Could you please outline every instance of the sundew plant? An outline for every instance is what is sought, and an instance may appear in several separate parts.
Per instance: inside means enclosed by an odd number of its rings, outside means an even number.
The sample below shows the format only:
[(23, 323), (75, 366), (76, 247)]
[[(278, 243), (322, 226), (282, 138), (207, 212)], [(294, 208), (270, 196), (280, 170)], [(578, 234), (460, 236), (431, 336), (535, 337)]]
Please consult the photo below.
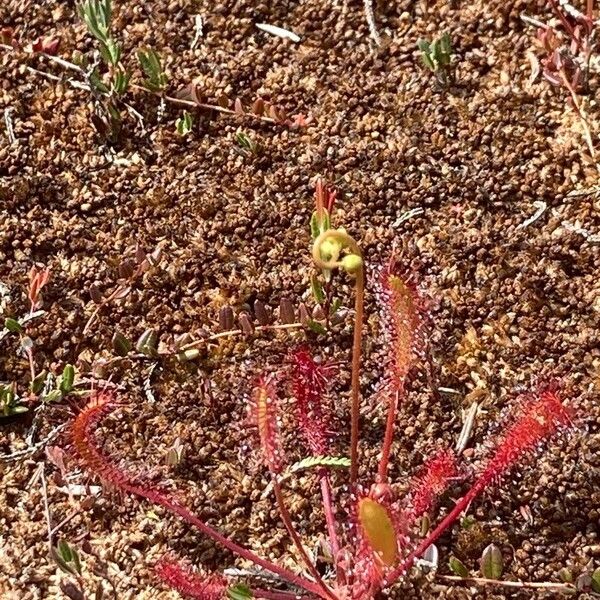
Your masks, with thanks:
[[(560, 432), (571, 427), (571, 415), (556, 388), (539, 388), (520, 397), (490, 445), (466, 492), (428, 533), (419, 533), (418, 524), (426, 513), (430, 515), (453, 480), (466, 477), (457, 455), (449, 447), (436, 450), (415, 473), (407, 476), (406, 495), (398, 496), (388, 475), (397, 418), (407, 394), (406, 384), (411, 372), (423, 359), (427, 331), (424, 304), (416, 283), (394, 256), (377, 269), (373, 283), (379, 307), (380, 330), (386, 358), (378, 391), (371, 397), (362, 398), (360, 384), (365, 268), (359, 245), (345, 230), (332, 228), (327, 207), (320, 203), (313, 217), (314, 241), (312, 255), (319, 272), (329, 274), (339, 269), (354, 281), (355, 294), (353, 347), (351, 361), (350, 447), (344, 457), (333, 451), (331, 424), (340, 420), (329, 393), (336, 379), (338, 365), (328, 363), (307, 347), (291, 349), (287, 362), (278, 372), (258, 373), (246, 411), (255, 431), (256, 450), (269, 477), (272, 496), (282, 523), (295, 549), (297, 568), (293, 570), (267, 559), (227, 537), (195, 515), (174, 494), (123, 469), (118, 458), (103, 453), (94, 431), (101, 419), (124, 401), (109, 390), (98, 390), (73, 422), (72, 437), (76, 451), (87, 469), (113, 487), (160, 505), (262, 572), (271, 573), (272, 587), (241, 577), (245, 572), (212, 573), (190, 568), (182, 560), (169, 556), (155, 565), (156, 574), (186, 597), (208, 600), (226, 598), (368, 600), (401, 581), (409, 570), (487, 488), (501, 484), (505, 476), (546, 445)], [(316, 477), (314, 503), (323, 505), (325, 548), (331, 568), (320, 569), (301, 532), (296, 529), (286, 498), (286, 482), (299, 469), (313, 469)], [(377, 471), (369, 475), (360, 468), (360, 409), (364, 403), (378, 404), (387, 415)], [(284, 449), (284, 438), (294, 433), (307, 457), (299, 463), (289, 464)], [(332, 469), (341, 470), (341, 477), (347, 477), (343, 491), (332, 486)]]

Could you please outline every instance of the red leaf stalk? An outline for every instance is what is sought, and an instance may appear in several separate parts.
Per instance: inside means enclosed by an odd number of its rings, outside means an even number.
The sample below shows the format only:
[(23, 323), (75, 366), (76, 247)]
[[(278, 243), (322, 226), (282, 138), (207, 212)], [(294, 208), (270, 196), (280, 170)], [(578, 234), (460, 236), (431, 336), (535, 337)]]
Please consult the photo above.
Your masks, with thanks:
[(330, 215), (337, 196), (337, 190), (328, 186), (322, 178), (319, 178), (316, 183), (315, 196), (315, 204), (319, 222), (322, 222), (324, 216), (323, 209), (327, 210), (327, 213)]
[(304, 547), (299, 535), (293, 525), (290, 514), (287, 508), (281, 487), (276, 475), (272, 474), (272, 482), (280, 516), (286, 528), (310, 575), (314, 578), (321, 589), (321, 597), (336, 600), (335, 596), (325, 583)]
[(181, 594), (197, 600), (220, 600), (225, 596), (228, 585), (226, 580), (223, 576), (215, 574), (206, 575), (194, 572), (189, 568), (183, 567), (174, 560), (166, 558), (162, 558), (155, 566), (155, 571), (157, 575), (171, 587), (178, 591)]
[(254, 391), (252, 399), (249, 406), (251, 422), (257, 428), (263, 460), (270, 472), (274, 474), (281, 473), (284, 463), (284, 456), (280, 436), (278, 422), (278, 398), (275, 383), (272, 377), (264, 376), (259, 379)]
[(410, 276), (402, 273), (393, 254), (386, 267), (382, 270), (378, 295), (381, 308), (381, 322), (386, 351), (388, 355), (384, 378), (384, 392), (388, 405), (386, 428), (378, 471), (379, 482), (387, 482), (387, 473), (398, 405), (402, 395), (407, 377), (424, 345), (424, 322), (422, 300), (419, 293)]
[(486, 467), (469, 491), (459, 500), (451, 511), (438, 525), (403, 561), (385, 580), (385, 586), (391, 585), (411, 567), (415, 560), (425, 552), (459, 517), (462, 512), (491, 484), (503, 477), (526, 457), (547, 442), (562, 429), (572, 426), (571, 414), (553, 390), (547, 389), (542, 391), (535, 397), (527, 398), (519, 412), (500, 440)]
[(124, 491), (141, 497), (162, 506), (196, 528), (204, 534), (234, 553), (279, 576), (293, 584), (321, 597), (326, 597), (319, 586), (315, 583), (265, 559), (227, 538), (197, 517), (175, 499), (163, 491), (145, 487), (139, 483), (134, 483), (130, 476), (111, 462), (98, 448), (95, 429), (101, 418), (113, 410), (116, 404), (112, 395), (108, 391), (104, 390), (95, 393), (89, 402), (76, 418), (72, 426), (72, 436), (75, 449), (89, 470), (106, 482)]
[[(317, 363), (306, 348), (299, 348), (291, 354), (292, 372), (292, 389), (300, 432), (308, 449), (315, 457), (329, 454), (329, 440), (330, 434), (327, 428), (327, 424), (331, 424), (333, 417), (329, 407), (325, 403), (325, 395), (328, 382), (336, 370), (332, 365), (322, 364)], [(339, 551), (339, 544), (332, 501), (331, 486), (327, 470), (322, 468), (318, 470), (325, 516), (332, 552), (335, 557)]]

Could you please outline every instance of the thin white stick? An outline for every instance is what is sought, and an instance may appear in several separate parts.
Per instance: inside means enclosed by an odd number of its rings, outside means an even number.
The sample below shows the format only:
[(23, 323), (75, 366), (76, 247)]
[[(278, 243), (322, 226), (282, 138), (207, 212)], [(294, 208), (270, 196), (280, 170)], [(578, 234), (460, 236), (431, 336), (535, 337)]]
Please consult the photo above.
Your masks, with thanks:
[(381, 38), (378, 32), (375, 17), (373, 6), (373, 0), (363, 0), (364, 4), (364, 9), (365, 15), (369, 28), (370, 34), (377, 46), (381, 46)]
[(11, 107), (4, 109), (4, 119), (6, 128), (6, 132), (10, 145), (14, 145), (16, 142), (16, 137), (15, 137), (13, 125), (11, 113), (15, 110)]
[(572, 593), (575, 589), (573, 585), (564, 583), (544, 582), (532, 582), (510, 581), (506, 581), (483, 578), (475, 577), (465, 577), (446, 575), (438, 575), (437, 578), (445, 581), (457, 582), (469, 584), (492, 585), (504, 587), (515, 588), (537, 589), (560, 591), (567, 593)]
[(527, 227), (536, 221), (544, 213), (547, 208), (547, 202), (539, 200), (533, 203), (537, 209), (535, 213), (530, 217), (517, 226), (517, 230), (523, 229)]

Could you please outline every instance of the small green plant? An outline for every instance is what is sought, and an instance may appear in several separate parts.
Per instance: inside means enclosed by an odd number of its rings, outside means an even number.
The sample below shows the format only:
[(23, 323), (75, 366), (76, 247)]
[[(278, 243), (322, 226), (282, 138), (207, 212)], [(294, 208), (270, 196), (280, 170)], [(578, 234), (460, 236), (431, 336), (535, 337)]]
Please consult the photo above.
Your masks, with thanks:
[(192, 116), (188, 111), (184, 111), (182, 116), (177, 119), (175, 124), (177, 133), (182, 136), (185, 136), (191, 132), (193, 127), (193, 120)]
[[(85, 0), (77, 8), (89, 31), (98, 40), (98, 49), (107, 71), (105, 76), (101, 75), (95, 67), (88, 71), (88, 80), (90, 88), (103, 96), (96, 103), (96, 113), (92, 119), (94, 126), (110, 143), (116, 143), (119, 138), (123, 123), (122, 106), (118, 99), (126, 93), (129, 87), (131, 73), (124, 68), (121, 62), (122, 54), (122, 47), (111, 34), (112, 0)], [(87, 61), (81, 56), (80, 67), (85, 68)]]
[(29, 384), (26, 392), (20, 392), (16, 382), (0, 385), (0, 418), (18, 415), (27, 412), (30, 406), (38, 402), (49, 403), (58, 402), (70, 394), (79, 393), (74, 390), (76, 382), (76, 372), (73, 365), (67, 364), (60, 375), (54, 375), (46, 369), (38, 370), (35, 357), (35, 342), (27, 333), (27, 323), (45, 313), (41, 308), (42, 304), (41, 290), (48, 283), (50, 276), (50, 269), (33, 266), (29, 274), (28, 298), (30, 305), (28, 314), (21, 318), (7, 317), (4, 322), (4, 329), (0, 331), (0, 341), (11, 334), (19, 337), (19, 351), (27, 360), (29, 364)]
[(28, 408), (20, 403), (16, 393), (16, 383), (0, 385), (0, 418), (14, 416), (27, 412)]
[(238, 131), (235, 135), (235, 140), (237, 144), (236, 150), (243, 156), (249, 157), (258, 155), (260, 151), (260, 147), (258, 143), (254, 140), (247, 134), (242, 131)]
[(82, 570), (82, 564), (78, 553), (76, 549), (70, 545), (65, 539), (59, 541), (56, 547), (52, 548), (51, 553), (54, 560), (61, 570), (76, 577), (81, 576)]
[(167, 76), (162, 67), (160, 57), (154, 49), (151, 48), (146, 50), (139, 50), (137, 54), (139, 61), (146, 78), (143, 83), (146, 88), (153, 92), (163, 92), (167, 86), (168, 80)]
[(421, 63), (434, 74), (439, 85), (444, 88), (448, 87), (454, 78), (454, 73), (451, 65), (452, 51), (450, 37), (448, 33), (444, 33), (442, 36), (430, 42), (426, 40), (420, 40), (417, 45), (421, 53)]

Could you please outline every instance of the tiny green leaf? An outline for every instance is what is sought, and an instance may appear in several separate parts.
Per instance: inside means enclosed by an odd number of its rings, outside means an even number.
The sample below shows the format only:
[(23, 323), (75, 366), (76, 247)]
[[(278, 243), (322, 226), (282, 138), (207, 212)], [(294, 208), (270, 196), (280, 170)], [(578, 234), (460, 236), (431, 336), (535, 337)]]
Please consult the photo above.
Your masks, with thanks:
[(59, 568), (64, 572), (71, 575), (75, 575), (76, 574), (74, 570), (60, 554), (58, 549), (52, 548), (51, 551), (51, 555), (53, 559), (56, 563)]
[(136, 350), (141, 353), (147, 356), (152, 357), (156, 356), (157, 352), (156, 351), (158, 340), (158, 336), (156, 332), (152, 329), (146, 329), (138, 339), (136, 343)]
[(18, 321), (12, 318), (6, 318), (4, 324), (6, 329), (13, 333), (21, 333), (23, 330), (23, 328)]
[(448, 33), (447, 32), (442, 35), (439, 41), (439, 45), (440, 49), (443, 54), (450, 55), (452, 51), (450, 37)]
[(325, 300), (325, 294), (321, 283), (317, 275), (313, 274), (311, 278), (311, 288), (313, 296), (317, 303), (322, 304)]
[(452, 556), (449, 560), (449, 567), (451, 571), (455, 574), (460, 577), (469, 577), (469, 572), (465, 565), (456, 557)]
[(598, 593), (600, 594), (600, 567), (596, 569), (595, 570), (591, 576), (591, 587), (593, 592)]
[(72, 560), (74, 567), (77, 572), (77, 573), (81, 575), (82, 571), (82, 567), (79, 555), (76, 549), (72, 547), (71, 552), (72, 556)]
[(435, 67), (434, 63), (428, 54), (423, 53), (421, 56), (421, 59), (425, 67), (426, 67), (432, 71), (435, 71)]
[(480, 569), (483, 576), (490, 579), (498, 579), (501, 577), (503, 570), (503, 559), (501, 551), (496, 545), (490, 544), (483, 551), (480, 561)]
[(147, 50), (140, 50), (136, 53), (143, 71), (146, 76), (144, 84), (148, 89), (155, 92), (163, 90), (165, 88), (167, 81), (167, 77), (162, 68), (159, 55), (155, 50), (151, 48)]
[(70, 546), (66, 540), (61, 540), (58, 545), (58, 551), (61, 557), (67, 562), (71, 562), (72, 558), (72, 554)]
[(116, 94), (120, 95), (124, 93), (127, 89), (130, 81), (131, 73), (127, 71), (119, 70), (115, 72), (113, 83), (113, 88)]
[(247, 600), (253, 597), (252, 590), (245, 584), (241, 583), (235, 585), (228, 588), (227, 593), (228, 597), (232, 600)]
[(560, 580), (566, 583), (571, 583), (574, 581), (574, 577), (572, 571), (566, 567), (562, 567), (558, 572), (558, 576)]
[(327, 332), (325, 328), (322, 324), (317, 321), (313, 319), (309, 319), (308, 324), (309, 329), (315, 333), (321, 335), (326, 334)]
[(466, 530), (470, 529), (476, 523), (476, 519), (473, 517), (469, 515), (467, 515), (461, 519), (460, 524), (461, 527)]
[(122, 357), (126, 356), (131, 351), (132, 347), (131, 343), (120, 331), (116, 331), (112, 338), (112, 345), (117, 355)]
[(314, 241), (319, 235), (320, 233), (320, 228), (318, 216), (317, 212), (316, 211), (312, 214), (310, 222), (311, 237)]
[(31, 381), (30, 385), (30, 389), (33, 394), (39, 394), (42, 390), (46, 377), (46, 371), (44, 370), (35, 376), (36, 377)]
[(193, 125), (193, 120), (192, 116), (188, 111), (184, 111), (183, 116), (176, 120), (176, 129), (180, 136), (184, 136), (191, 132)]
[(75, 374), (75, 370), (73, 365), (67, 364), (64, 368), (60, 385), (59, 389), (66, 395), (72, 390), (74, 382)]
[(181, 362), (188, 362), (194, 360), (199, 356), (200, 352), (197, 348), (191, 348), (190, 349), (184, 350), (177, 353), (177, 359)]
[(58, 402), (63, 399), (63, 394), (61, 390), (59, 389), (55, 389), (47, 393), (42, 399), (43, 401), (49, 403)]

